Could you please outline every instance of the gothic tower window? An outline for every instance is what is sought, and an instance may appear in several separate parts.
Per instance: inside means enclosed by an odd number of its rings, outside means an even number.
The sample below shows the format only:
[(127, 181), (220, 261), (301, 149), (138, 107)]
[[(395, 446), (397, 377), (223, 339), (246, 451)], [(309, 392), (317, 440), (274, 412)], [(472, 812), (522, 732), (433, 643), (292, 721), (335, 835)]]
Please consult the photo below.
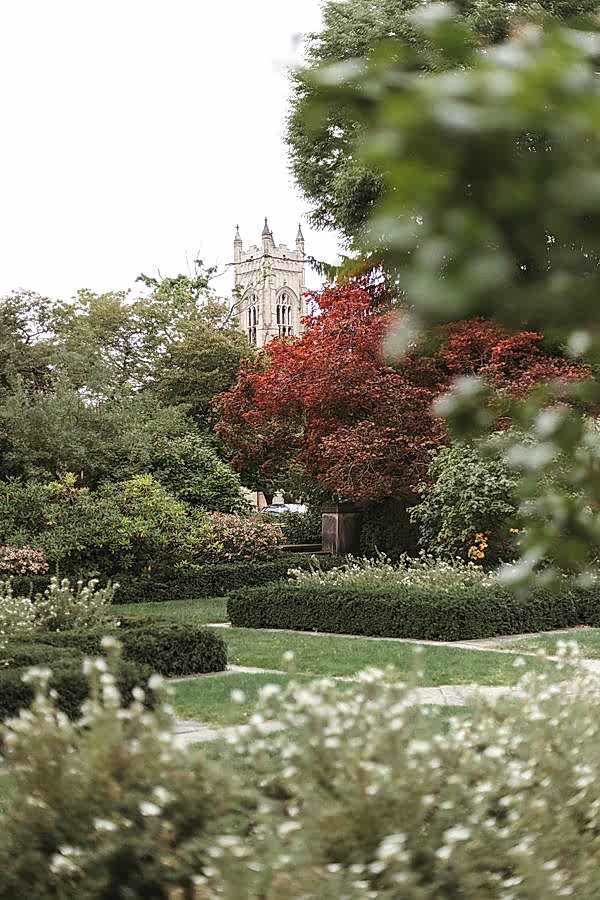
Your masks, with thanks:
[(249, 300), (249, 306), (247, 312), (248, 321), (247, 322), (247, 332), (248, 340), (251, 345), (257, 345), (257, 323), (258, 319), (257, 304), (257, 298), (255, 294), (252, 294)]
[(279, 336), (291, 336), (293, 333), (293, 316), (290, 295), (284, 292), (280, 295), (276, 310), (278, 331)]

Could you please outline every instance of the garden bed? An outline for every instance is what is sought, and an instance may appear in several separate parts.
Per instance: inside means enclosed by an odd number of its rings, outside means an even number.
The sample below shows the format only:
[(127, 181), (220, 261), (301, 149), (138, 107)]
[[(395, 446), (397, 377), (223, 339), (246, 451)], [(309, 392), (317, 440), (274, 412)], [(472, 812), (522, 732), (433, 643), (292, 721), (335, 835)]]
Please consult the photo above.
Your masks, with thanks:
[(538, 589), (524, 599), (497, 586), (453, 588), (447, 590), (427, 588), (405, 588), (362, 590), (320, 586), (306, 587), (283, 582), (258, 589), (246, 589), (230, 594), (227, 607), (232, 625), (239, 627), (285, 629), (425, 640), (454, 641), (551, 630), (583, 624), (600, 625), (600, 598), (597, 591), (571, 588), (567, 590)]

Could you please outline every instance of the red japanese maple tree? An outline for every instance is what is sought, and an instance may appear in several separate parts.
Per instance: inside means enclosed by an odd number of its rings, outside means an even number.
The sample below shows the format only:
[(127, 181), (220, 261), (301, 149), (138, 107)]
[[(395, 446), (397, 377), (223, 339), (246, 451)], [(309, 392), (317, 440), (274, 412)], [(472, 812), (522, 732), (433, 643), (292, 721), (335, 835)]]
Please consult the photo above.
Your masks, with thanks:
[(544, 354), (540, 335), (529, 332), (512, 334), (493, 323), (476, 318), (439, 329), (437, 349), (427, 355), (415, 350), (393, 367), (381, 354), (385, 334), (398, 315), (387, 302), (386, 288), (357, 281), (329, 287), (311, 296), (317, 309), (305, 319), (305, 333), (300, 337), (272, 340), (253, 361), (244, 363), (233, 387), (217, 399), (219, 418), (217, 433), (234, 452), (233, 464), (256, 484), (277, 482), (291, 466), (299, 466), (323, 488), (338, 496), (352, 500), (373, 501), (408, 495), (425, 474), (431, 451), (447, 439), (443, 423), (432, 414), (432, 400), (447, 388), (454, 376), (482, 373), (503, 391), (516, 391), (546, 377), (581, 378), (585, 371), (561, 358)]

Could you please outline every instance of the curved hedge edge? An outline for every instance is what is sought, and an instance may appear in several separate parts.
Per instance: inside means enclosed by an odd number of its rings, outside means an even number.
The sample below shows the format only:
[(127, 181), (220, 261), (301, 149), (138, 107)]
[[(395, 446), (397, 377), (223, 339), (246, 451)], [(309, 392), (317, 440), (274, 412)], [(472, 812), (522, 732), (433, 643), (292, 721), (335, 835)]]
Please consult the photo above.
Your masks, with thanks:
[(228, 615), (233, 626), (251, 628), (267, 628), (439, 641), (456, 641), (552, 630), (580, 625), (600, 625), (600, 594), (580, 589), (570, 589), (559, 595), (547, 590), (539, 590), (524, 600), (502, 589), (470, 589), (439, 592), (428, 590), (354, 592), (329, 589), (310, 590), (281, 583), (258, 589), (239, 591), (229, 596), (227, 604)]
[[(76, 718), (80, 713), (82, 704), (88, 696), (88, 682), (82, 671), (83, 655), (74, 649), (71, 660), (62, 659), (59, 663), (51, 658), (46, 662), (51, 669), (50, 687), (57, 692), (57, 702), (60, 709), (70, 718)], [(29, 707), (34, 698), (33, 686), (23, 681), (23, 677), (30, 667), (26, 665), (21, 667), (0, 669), (0, 720), (18, 715), (20, 710)], [(118, 663), (117, 684), (126, 706), (133, 702), (133, 688), (137, 686), (144, 687), (152, 673), (152, 668), (125, 658)], [(149, 695), (146, 702), (151, 707), (153, 698)]]
[(126, 660), (146, 665), (163, 676), (170, 677), (211, 673), (225, 671), (227, 664), (227, 654), (225, 642), (221, 636), (205, 628), (189, 624), (148, 621), (132, 618), (123, 620), (121, 627), (107, 626), (94, 629), (38, 634), (31, 637), (31, 642), (58, 647), (69, 647), (87, 655), (102, 655), (101, 640), (104, 635), (111, 634), (118, 638), (123, 646), (123, 655)]

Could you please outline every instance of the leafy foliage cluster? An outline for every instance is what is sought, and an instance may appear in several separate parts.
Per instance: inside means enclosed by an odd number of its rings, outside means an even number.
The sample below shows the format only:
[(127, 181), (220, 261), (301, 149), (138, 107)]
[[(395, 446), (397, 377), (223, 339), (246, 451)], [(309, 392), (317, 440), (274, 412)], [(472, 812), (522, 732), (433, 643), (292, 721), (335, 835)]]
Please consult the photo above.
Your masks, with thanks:
[[(179, 566), (235, 559), (265, 559), (273, 556), (283, 537), (277, 528), (254, 517), (220, 513), (210, 513), (171, 494), (150, 474), (135, 476), (125, 481), (104, 483), (95, 490), (80, 486), (71, 474), (56, 482), (8, 482), (0, 485), (0, 534), (5, 541), (17, 545), (27, 542), (44, 554), (52, 568), (68, 574), (96, 574), (111, 578), (118, 574), (137, 576), (143, 573), (166, 573)], [(218, 495), (220, 503), (226, 502), (227, 494), (224, 488)], [(216, 488), (215, 483), (206, 482), (205, 494)], [(229, 495), (231, 500), (239, 503), (239, 495), (236, 491)]]
[[(399, 284), (412, 312), (410, 327), (400, 327), (393, 343), (397, 352), (404, 352), (415, 334), (439, 323), (483, 317), (523, 331), (505, 355), (533, 349), (531, 333), (544, 328), (594, 373), (599, 363), (597, 303), (600, 251), (597, 192), (600, 152), (596, 125), (600, 103), (597, 63), (599, 53), (596, 4), (544, 3), (537, 5), (459, 4), (461, 16), (446, 6), (394, 4), (405, 23), (392, 24), (394, 3), (385, 18), (376, 4), (332, 3), (326, 6), (326, 30), (313, 42), (313, 70), (298, 77), (298, 97), (312, 95), (314, 116), (304, 118), (307, 131), (315, 127), (315, 160), (319, 158), (319, 135), (324, 135), (324, 158), (341, 172), (347, 164), (377, 181), (374, 194), (355, 191), (356, 217), (346, 230), (365, 268), (386, 271), (392, 284)], [(597, 378), (584, 383), (546, 363), (538, 374), (533, 364), (508, 408), (519, 431), (504, 444), (502, 459), (518, 477), (519, 513), (527, 529), (521, 542), (522, 566), (505, 574), (523, 584), (542, 569), (545, 578), (560, 570), (587, 572), (594, 565), (600, 544), (597, 441), (586, 425), (586, 404), (598, 404)], [(506, 397), (494, 390), (502, 386), (502, 363), (489, 383), (476, 371), (461, 379), (436, 409), (462, 439), (494, 432), (506, 410)], [(337, 184), (329, 171), (330, 191), (316, 188), (316, 200), (333, 211)], [(350, 178), (340, 189), (349, 203), (354, 189)], [(336, 18), (341, 27), (337, 43), (327, 25)], [(558, 374), (560, 381), (523, 392)], [(347, 143), (331, 154), (331, 143), (339, 137)], [(566, 28), (557, 20), (580, 17)], [(348, 127), (336, 123), (339, 109)], [(319, 61), (333, 63), (317, 71)]]
[(142, 277), (144, 292), (134, 297), (123, 291), (99, 295), (83, 290), (69, 302), (56, 301), (22, 291), (0, 300), (0, 508), (0, 542), (45, 552), (48, 562), (66, 572), (98, 571), (156, 565), (171, 554), (173, 565), (179, 557), (173, 546), (180, 540), (183, 520), (193, 518), (193, 509), (237, 513), (247, 511), (240, 484), (212, 433), (211, 398), (230, 384), (242, 359), (251, 352), (225, 305), (215, 295), (210, 285), (211, 272), (198, 265), (193, 276), (159, 279)]
[[(437, 71), (451, 68), (455, 59), (430, 42), (413, 15), (423, 6), (416, 0), (327, 0), (323, 5), (323, 24), (319, 32), (309, 36), (306, 46), (307, 65), (292, 74), (293, 97), (287, 130), (287, 140), (293, 172), (299, 186), (312, 207), (312, 221), (318, 228), (334, 228), (351, 244), (366, 223), (385, 190), (387, 161), (366, 159), (355, 152), (357, 140), (368, 131), (369, 123), (359, 106), (366, 98), (351, 89), (338, 96), (335, 103), (325, 103), (321, 86), (314, 76), (324, 67), (332, 67), (328, 82), (352, 72), (356, 60), (368, 60), (378, 53), (381, 45), (387, 46), (390, 59), (395, 63), (406, 60), (409, 69)], [(548, 0), (511, 4), (489, 0), (459, 0), (454, 4), (461, 21), (471, 26), (470, 45), (473, 49), (501, 43), (529, 22), (550, 25), (555, 22), (594, 16), (598, 9), (597, 0)], [(410, 47), (412, 51), (408, 59), (402, 50)]]
[(588, 369), (545, 349), (539, 333), (515, 332), (478, 318), (435, 329), (428, 344), (415, 343), (406, 357), (394, 364), (381, 349), (387, 332), (404, 318), (390, 307), (390, 299), (384, 287), (362, 279), (328, 287), (313, 297), (319, 308), (306, 320), (306, 328), (300, 339), (271, 341), (255, 360), (244, 364), (232, 389), (219, 397), (217, 433), (234, 451), (233, 463), (249, 483), (291, 483), (301, 472), (304, 479), (337, 497), (371, 503), (394, 498), (406, 499), (425, 478), (429, 453), (448, 440), (442, 421), (431, 411), (434, 400), (447, 390), (453, 378), (475, 374), (495, 385), (503, 402), (496, 419), (526, 387), (550, 376), (578, 384), (589, 376)]
[[(538, 897), (593, 896), (596, 888), (597, 816), (594, 787), (598, 774), (597, 678), (580, 668), (563, 645), (558, 672), (529, 673), (522, 678), (513, 698), (476, 702), (466, 716), (453, 716), (444, 727), (410, 700), (415, 681), (399, 683), (392, 670), (362, 672), (359, 684), (343, 691), (331, 680), (265, 687), (250, 725), (231, 737), (231, 751), (221, 751), (216, 765), (206, 751), (178, 749), (170, 732), (164, 691), (155, 675), (146, 690), (135, 688), (132, 704), (123, 703), (115, 676), (115, 660), (91, 661), (87, 666), (92, 689), (81, 719), (69, 720), (56, 709), (45, 670), (34, 670), (30, 680), (36, 695), (32, 709), (2, 727), (4, 766), (15, 785), (0, 821), (0, 897), (81, 898), (136, 896), (281, 900), (309, 896), (398, 898), (429, 900), (451, 893), (467, 899), (516, 895), (526, 900)], [(558, 683), (561, 675), (572, 682), (568, 692)], [(283, 727), (274, 733), (265, 724), (274, 720)]]
[(442, 448), (433, 458), (428, 471), (428, 481), (419, 487), (420, 503), (410, 510), (411, 520), (418, 526), (421, 544), (433, 553), (448, 557), (466, 557), (476, 535), (483, 534), (487, 536), (486, 561), (511, 560), (515, 554), (515, 536), (520, 529), (515, 528), (518, 504), (515, 475), (501, 459), (484, 455), (472, 446), (458, 443), (450, 447)]

